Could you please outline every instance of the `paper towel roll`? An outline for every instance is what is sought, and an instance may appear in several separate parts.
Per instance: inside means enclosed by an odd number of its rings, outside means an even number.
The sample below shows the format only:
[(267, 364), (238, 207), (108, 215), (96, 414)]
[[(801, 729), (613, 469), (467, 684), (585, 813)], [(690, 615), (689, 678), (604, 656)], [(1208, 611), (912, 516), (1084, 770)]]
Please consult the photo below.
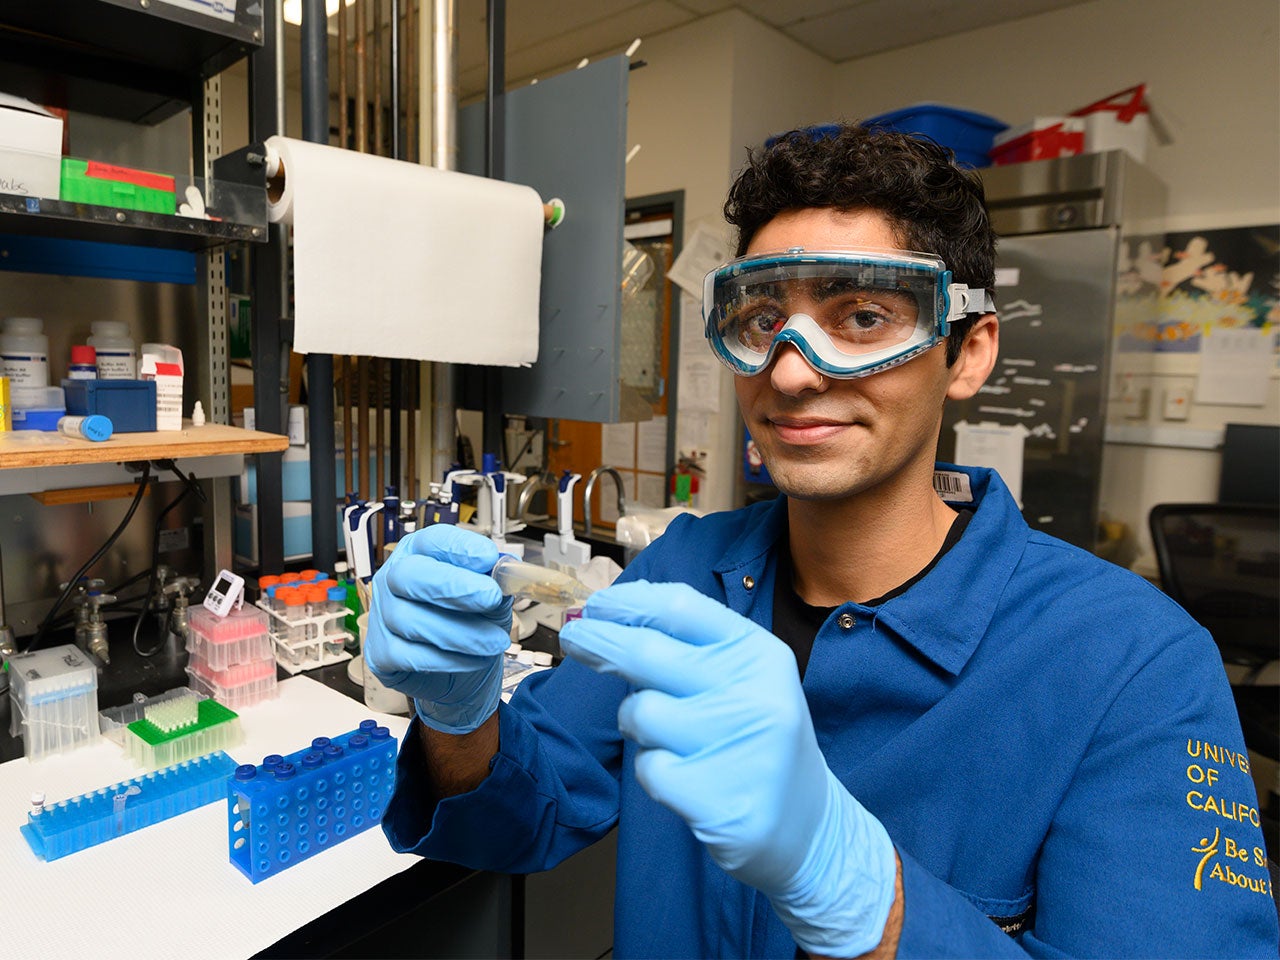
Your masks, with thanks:
[(269, 193), (269, 219), (292, 224), (294, 237), (295, 351), (498, 365), (521, 365), (537, 360), (543, 214), (541, 198), (529, 187), (282, 137), (272, 137), (266, 142), (282, 161), (282, 178)]

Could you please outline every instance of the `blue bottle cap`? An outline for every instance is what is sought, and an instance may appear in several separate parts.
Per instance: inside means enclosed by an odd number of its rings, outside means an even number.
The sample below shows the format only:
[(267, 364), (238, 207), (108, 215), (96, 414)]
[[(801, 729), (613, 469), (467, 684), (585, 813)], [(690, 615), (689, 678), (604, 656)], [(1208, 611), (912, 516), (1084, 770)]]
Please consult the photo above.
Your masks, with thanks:
[(106, 416), (94, 414), (85, 417), (81, 425), (81, 433), (86, 439), (97, 442), (109, 439), (113, 433), (113, 425), (111, 420)]

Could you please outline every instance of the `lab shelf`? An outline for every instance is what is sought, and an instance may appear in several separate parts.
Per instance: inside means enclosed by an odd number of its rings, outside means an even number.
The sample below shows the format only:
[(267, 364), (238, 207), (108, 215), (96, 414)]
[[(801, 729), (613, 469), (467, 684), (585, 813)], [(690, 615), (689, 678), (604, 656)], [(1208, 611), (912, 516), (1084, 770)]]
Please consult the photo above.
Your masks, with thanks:
[(284, 451), (289, 446), (286, 436), (214, 424), (194, 426), (185, 420), (182, 431), (116, 434), (106, 441), (95, 442), (48, 433), (42, 434), (51, 443), (29, 442), (32, 431), (0, 433), (0, 469), (131, 462)]
[(61, 239), (126, 244), (190, 251), (197, 251), (235, 241), (264, 242), (268, 233), (264, 224), (199, 219), (172, 214), (162, 214), (42, 198), (31, 198), (10, 194), (0, 194), (0, 234), (52, 237)]
[[(240, 2), (196, 4), (141, 0), (8, 0), (0, 6), (0, 88), (33, 100), (138, 123), (155, 123), (177, 113), (191, 102), (194, 85), (241, 60), (262, 44), (262, 5)], [(50, 64), (60, 77), (58, 83), (50, 83)], [(230, 18), (217, 14), (220, 7)]]
[(0, 496), (128, 481), (138, 478), (122, 465), (161, 460), (174, 460), (179, 469), (202, 478), (237, 475), (242, 471), (244, 455), (284, 451), (289, 444), (286, 436), (213, 424), (196, 427), (185, 421), (182, 431), (116, 434), (106, 441), (93, 442), (56, 434), (28, 431), (0, 433)]

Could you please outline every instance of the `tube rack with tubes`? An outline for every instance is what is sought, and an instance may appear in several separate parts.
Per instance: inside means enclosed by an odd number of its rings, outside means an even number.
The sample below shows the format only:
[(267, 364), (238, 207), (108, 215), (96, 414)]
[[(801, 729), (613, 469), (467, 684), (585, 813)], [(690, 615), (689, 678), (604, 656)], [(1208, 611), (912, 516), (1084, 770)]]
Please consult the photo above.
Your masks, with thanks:
[(269, 629), (276, 660), (290, 674), (351, 659), (352, 654), (345, 649), (350, 636), (345, 627), (345, 620), (350, 611), (345, 604), (345, 590), (340, 598), (334, 588), (314, 583), (300, 586), (280, 586), (269, 589), (255, 604), (269, 615)]
[(362, 721), (358, 728), (333, 738), (317, 737), (308, 747), (285, 756), (269, 755), (258, 765), (247, 764), (237, 767), (226, 786), (229, 858), (254, 884), (380, 823), (394, 784), (397, 743), (387, 728), (370, 719)]
[(227, 779), (237, 765), (229, 756), (219, 751), (152, 772), (47, 806), (41, 797), (33, 800), (33, 809), (20, 830), (36, 856), (45, 861), (52, 861), (210, 803), (225, 795)]

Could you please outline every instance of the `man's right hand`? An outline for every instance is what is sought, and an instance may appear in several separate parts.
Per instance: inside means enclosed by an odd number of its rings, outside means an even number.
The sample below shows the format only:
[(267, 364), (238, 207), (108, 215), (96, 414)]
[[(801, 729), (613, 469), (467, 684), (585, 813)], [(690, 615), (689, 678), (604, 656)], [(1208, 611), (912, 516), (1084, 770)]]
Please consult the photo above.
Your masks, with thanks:
[(373, 579), (372, 601), (363, 653), (370, 670), (385, 686), (402, 692), (414, 700), (417, 716), (428, 727), (446, 734), (464, 734), (479, 728), (497, 709), (503, 676), (503, 653), (509, 644), (512, 599), (503, 596), (488, 574), (498, 559), (498, 550), (489, 538), (442, 523), (405, 536)]

